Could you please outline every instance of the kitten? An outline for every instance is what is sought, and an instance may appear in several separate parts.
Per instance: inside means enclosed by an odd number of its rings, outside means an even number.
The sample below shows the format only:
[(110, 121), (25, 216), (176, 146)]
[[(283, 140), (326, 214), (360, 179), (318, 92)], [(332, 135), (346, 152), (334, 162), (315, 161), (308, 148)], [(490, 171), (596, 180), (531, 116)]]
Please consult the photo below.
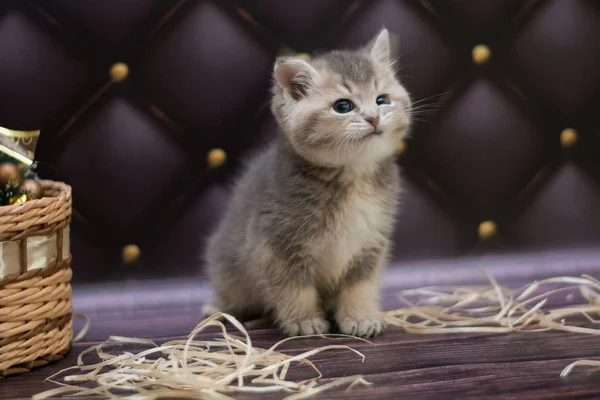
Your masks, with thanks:
[(367, 47), (353, 51), (333, 51), (306, 61), (291, 57), (277, 58), (274, 68), (272, 109), (282, 133), (265, 151), (251, 161), (235, 188), (233, 196), (221, 224), (209, 241), (205, 257), (210, 279), (217, 296), (204, 310), (209, 313), (219, 310), (243, 319), (266, 314), (270, 314), (286, 335), (304, 335), (326, 333), (330, 327), (325, 315), (331, 311), (342, 333), (369, 338), (380, 333), (383, 326), (379, 305), (379, 278), (388, 254), (399, 194), (399, 172), (394, 160), (394, 149), (409, 127), (411, 105), (408, 93), (396, 79), (392, 66), (388, 31), (383, 29)]

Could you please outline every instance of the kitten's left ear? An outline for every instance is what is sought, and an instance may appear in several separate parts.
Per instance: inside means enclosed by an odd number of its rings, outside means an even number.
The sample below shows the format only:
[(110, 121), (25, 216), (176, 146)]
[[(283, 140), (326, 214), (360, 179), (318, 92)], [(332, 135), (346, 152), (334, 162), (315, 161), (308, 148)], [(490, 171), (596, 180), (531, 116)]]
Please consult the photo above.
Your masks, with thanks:
[(368, 46), (368, 49), (372, 58), (377, 62), (382, 63), (389, 64), (391, 60), (390, 41), (390, 36), (388, 30), (384, 27), (378, 34), (371, 42)]

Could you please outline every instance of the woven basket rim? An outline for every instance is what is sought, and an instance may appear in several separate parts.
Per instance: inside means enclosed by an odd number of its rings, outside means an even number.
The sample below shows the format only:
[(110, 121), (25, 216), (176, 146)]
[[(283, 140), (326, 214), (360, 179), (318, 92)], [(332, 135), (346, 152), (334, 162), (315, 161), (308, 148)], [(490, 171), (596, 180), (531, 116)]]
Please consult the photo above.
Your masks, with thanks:
[(41, 185), (44, 190), (45, 197), (38, 199), (28, 201), (22, 204), (4, 206), (0, 206), (0, 241), (13, 240), (11, 241), (22, 240), (29, 236), (38, 235), (46, 235), (69, 224), (72, 212), (72, 202), (71, 187), (63, 182), (48, 180), (40, 180)]
[(13, 214), (13, 211), (21, 208), (26, 205), (28, 205), (32, 208), (36, 208), (40, 205), (46, 206), (50, 203), (58, 201), (61, 197), (70, 196), (72, 192), (72, 187), (61, 181), (45, 180), (39, 180), (39, 182), (42, 186), (44, 188), (56, 187), (61, 189), (59, 194), (56, 196), (45, 196), (39, 199), (33, 199), (26, 202), (28, 203), (22, 204), (8, 205), (0, 206), (0, 215), (7, 214)]

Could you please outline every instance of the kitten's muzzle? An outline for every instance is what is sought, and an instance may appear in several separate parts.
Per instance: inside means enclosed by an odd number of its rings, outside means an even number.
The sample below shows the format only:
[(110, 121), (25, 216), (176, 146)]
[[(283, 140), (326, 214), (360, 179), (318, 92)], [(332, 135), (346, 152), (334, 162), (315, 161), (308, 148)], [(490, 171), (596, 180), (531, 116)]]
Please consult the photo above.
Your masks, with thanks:
[(378, 129), (378, 126), (380, 119), (377, 115), (377, 117), (373, 117), (365, 118), (366, 121), (372, 126), (373, 130), (370, 135), (374, 135), (378, 136), (382, 134), (382, 131)]
[(373, 117), (365, 118), (366, 121), (375, 128), (377, 128), (378, 125), (380, 120), (378, 116), (377, 117)]

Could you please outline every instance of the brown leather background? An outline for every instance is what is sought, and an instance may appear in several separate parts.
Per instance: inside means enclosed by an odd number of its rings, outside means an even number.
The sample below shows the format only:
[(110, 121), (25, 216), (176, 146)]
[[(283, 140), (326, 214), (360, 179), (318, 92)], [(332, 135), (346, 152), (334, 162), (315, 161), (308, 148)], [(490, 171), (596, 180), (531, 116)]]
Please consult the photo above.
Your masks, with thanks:
[[(213, 228), (228, 197), (227, 185), (241, 156), (274, 133), (274, 124), (267, 108), (269, 78), (274, 57), (282, 51), (305, 52), (366, 43), (383, 24), (400, 37), (400, 74), (414, 99), (425, 106), (400, 161), (407, 178), (401, 219), (395, 234), (394, 262), (410, 266), (410, 261), (481, 253), (518, 252), (598, 246), (600, 242), (600, 2), (589, 0), (371, 0), (225, 0), (221, 1), (125, 0), (16, 0), (0, 2), (0, 125), (16, 129), (43, 129), (37, 156), (42, 177), (64, 180), (73, 186), (75, 210), (72, 239), (76, 280), (201, 275), (199, 257), (204, 238)], [(490, 219), (498, 224), (498, 236), (482, 243), (476, 235), (479, 222)], [(135, 242), (142, 250), (140, 262), (125, 266), (121, 262), (121, 248)], [(491, 62), (480, 66), (470, 58), (473, 45), (485, 43), (492, 49)], [(229, 155), (225, 167), (209, 169), (206, 153), (217, 146)], [(112, 63), (127, 62), (130, 72), (127, 80), (112, 84), (108, 73)], [(575, 148), (561, 148), (560, 133), (567, 126), (580, 132)]]

